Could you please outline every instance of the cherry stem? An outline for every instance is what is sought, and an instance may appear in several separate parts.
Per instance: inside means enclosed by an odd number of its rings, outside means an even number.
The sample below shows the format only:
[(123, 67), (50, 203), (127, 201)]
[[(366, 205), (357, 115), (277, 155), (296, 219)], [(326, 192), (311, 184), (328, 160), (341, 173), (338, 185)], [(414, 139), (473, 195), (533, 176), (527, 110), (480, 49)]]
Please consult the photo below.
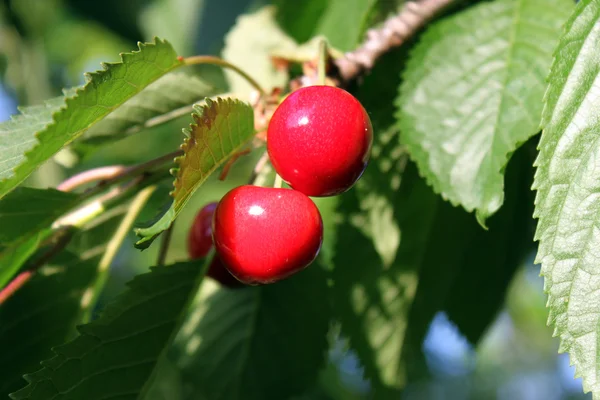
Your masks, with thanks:
[(232, 155), (228, 161), (225, 164), (223, 168), (221, 173), (218, 178), (220, 181), (224, 181), (228, 175), (231, 168), (239, 158), (250, 153), (252, 151), (249, 149), (244, 149)]
[(276, 174), (274, 183), (273, 187), (276, 188), (282, 188), (283, 181), (280, 175), (278, 174)]
[(175, 220), (173, 220), (170, 225), (165, 231), (162, 235), (161, 242), (156, 264), (157, 266), (161, 266), (165, 265), (167, 255), (172, 236), (173, 230), (174, 230)]
[(83, 320), (89, 322), (93, 308), (108, 278), (108, 274), (110, 267), (114, 260), (127, 235), (130, 231), (137, 217), (157, 187), (153, 185), (145, 188), (138, 193), (131, 202), (126, 213), (111, 239), (108, 243), (101, 259), (100, 260), (97, 268), (98, 276), (93, 286), (89, 289), (89, 297), (83, 299), (92, 307), (88, 306), (85, 314)]
[(318, 62), (317, 70), (318, 74), (318, 81), (320, 85), (326, 85), (326, 76), (327, 52), (327, 42), (325, 39), (321, 39), (319, 43)]
[(182, 59), (185, 65), (196, 65), (203, 64), (216, 65), (221, 67), (230, 69), (234, 71), (240, 75), (260, 93), (262, 98), (265, 98), (267, 94), (266, 92), (257, 81), (240, 68), (232, 64), (221, 58), (214, 56), (193, 56)]

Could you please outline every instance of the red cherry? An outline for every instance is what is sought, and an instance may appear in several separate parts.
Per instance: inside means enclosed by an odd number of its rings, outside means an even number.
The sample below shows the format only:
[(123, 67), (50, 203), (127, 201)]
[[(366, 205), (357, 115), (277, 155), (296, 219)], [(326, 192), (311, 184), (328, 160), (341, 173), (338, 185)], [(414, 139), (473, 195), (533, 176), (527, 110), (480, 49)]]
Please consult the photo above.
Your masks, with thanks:
[[(206, 205), (202, 208), (195, 218), (188, 236), (188, 253), (192, 259), (204, 258), (209, 252), (213, 245), (212, 236), (212, 219), (218, 203), (213, 202)], [(225, 286), (230, 287), (236, 287), (243, 285), (231, 275), (223, 265), (218, 256), (214, 256), (206, 275), (216, 280)]]
[(239, 280), (247, 284), (260, 284), (271, 283), (285, 278), (306, 267), (316, 258), (322, 242), (323, 230), (321, 215), (317, 207), (307, 196), (295, 190), (268, 188), (247, 185), (233, 189), (222, 198), (215, 213), (213, 229), (213, 237), (217, 252), (228, 269)]
[(338, 194), (347, 190), (359, 179), (367, 165), (373, 138), (372, 126), (368, 115), (358, 100), (342, 89), (328, 86), (310, 86), (293, 91), (277, 108), (269, 124), (267, 135), (267, 149), (273, 165), (278, 174), (293, 188), (309, 196), (329, 196)]

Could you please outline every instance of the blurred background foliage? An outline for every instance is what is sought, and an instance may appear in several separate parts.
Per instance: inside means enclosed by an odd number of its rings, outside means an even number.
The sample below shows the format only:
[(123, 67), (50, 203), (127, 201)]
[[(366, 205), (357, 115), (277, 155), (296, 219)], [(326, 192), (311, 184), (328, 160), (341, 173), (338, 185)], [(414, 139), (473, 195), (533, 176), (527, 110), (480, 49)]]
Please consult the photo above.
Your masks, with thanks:
[[(300, 44), (317, 35), (325, 35), (337, 49), (346, 50), (353, 48), (369, 26), (397, 8), (399, 0), (381, 0), (360, 24), (348, 24), (352, 13), (363, 14), (361, 7), (370, 7), (375, 0), (217, 0), (112, 0), (96, 1), (70, 0), (0, 0), (0, 122), (17, 112), (17, 105), (31, 105), (60, 94), (62, 89), (84, 84), (83, 72), (99, 69), (101, 62), (117, 61), (120, 52), (136, 48), (136, 41), (148, 41), (157, 36), (168, 39), (181, 55), (219, 54), (224, 46), (224, 38), (240, 15), (271, 3), (278, 7), (276, 17), (281, 28)], [(428, 372), (422, 380), (409, 386), (402, 397), (408, 399), (474, 399), (547, 400), (592, 398), (581, 394), (581, 381), (574, 379), (567, 355), (557, 355), (558, 344), (546, 322), (545, 298), (538, 266), (532, 265), (533, 255), (520, 269), (510, 287), (504, 308), (475, 351), (443, 313), (437, 315), (423, 344)], [(191, 121), (185, 116), (143, 133), (143, 140), (136, 134), (96, 151), (74, 167), (70, 155), (63, 152), (36, 172), (27, 182), (31, 187), (51, 187), (74, 173), (98, 166), (118, 163), (133, 164), (164, 154), (166, 149), (176, 149), (182, 140), (181, 130)], [(317, 388), (302, 399), (370, 399), (369, 383), (362, 378), (362, 370), (355, 356), (346, 349), (343, 338), (331, 349), (329, 365), (323, 370)], [(259, 154), (243, 157), (235, 166), (225, 182), (218, 181), (214, 175), (194, 196), (177, 221), (168, 262), (186, 260), (186, 233), (196, 212), (207, 202), (217, 200), (231, 188), (244, 183)], [(110, 298), (123, 289), (125, 282), (155, 262), (158, 245), (141, 252), (125, 244), (116, 259), (104, 296)], [(149, 220), (164, 200), (169, 188), (165, 183), (155, 194), (140, 216), (139, 221)], [(198, 71), (203, 79), (223, 93), (227, 90), (223, 74), (217, 69), (207, 68)], [(156, 384), (157, 392), (170, 393), (166, 398), (177, 398), (179, 388), (170, 387), (172, 378)], [(331, 208), (321, 204), (325, 219), (331, 218)], [(373, 78), (384, 81), (391, 78), (383, 74)], [(296, 12), (298, 6), (304, 8), (301, 14)], [(126, 244), (135, 241), (132, 234)], [(167, 370), (164, 376), (175, 373)]]

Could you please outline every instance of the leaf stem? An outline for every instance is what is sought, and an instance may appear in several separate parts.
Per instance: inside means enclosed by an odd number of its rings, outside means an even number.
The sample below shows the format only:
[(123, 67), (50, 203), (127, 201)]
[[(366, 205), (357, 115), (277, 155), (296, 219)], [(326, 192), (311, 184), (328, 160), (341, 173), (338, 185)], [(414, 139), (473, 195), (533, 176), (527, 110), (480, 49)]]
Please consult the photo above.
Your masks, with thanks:
[(156, 264), (157, 266), (161, 266), (165, 265), (165, 263), (174, 228), (175, 222), (177, 220), (173, 220), (170, 225), (165, 231), (162, 235), (160, 248)]
[(84, 316), (83, 321), (89, 321), (93, 307), (96, 303), (99, 296), (106, 283), (110, 266), (127, 235), (130, 231), (137, 217), (157, 186), (148, 186), (139, 192), (132, 201), (129, 208), (115, 232), (113, 237), (108, 243), (105, 251), (98, 265), (98, 276), (93, 286), (87, 289), (82, 300), (82, 306), (87, 308)]
[(195, 56), (184, 58), (183, 61), (185, 65), (191, 65), (206, 64), (215, 65), (233, 70), (245, 79), (249, 83), (260, 93), (262, 98), (265, 98), (267, 94), (265, 90), (261, 87), (259, 83), (244, 71), (240, 68), (232, 64), (221, 58), (214, 56), (207, 56)]

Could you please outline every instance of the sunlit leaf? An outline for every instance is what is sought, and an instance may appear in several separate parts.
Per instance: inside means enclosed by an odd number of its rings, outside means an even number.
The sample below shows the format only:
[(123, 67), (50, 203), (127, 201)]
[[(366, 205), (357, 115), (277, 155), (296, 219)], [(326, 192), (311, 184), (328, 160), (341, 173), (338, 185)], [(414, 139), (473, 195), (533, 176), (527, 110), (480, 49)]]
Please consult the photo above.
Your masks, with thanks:
[(500, 208), (504, 199), (504, 170), (511, 153), (530, 137), (538, 132), (545, 86), (544, 82), (562, 26), (573, 6), (571, 0), (500, 0), (493, 2), (485, 2), (432, 25), (426, 32), (413, 52), (405, 73), (397, 102), (398, 110), (397, 117), (403, 140), (422, 174), (437, 192), (454, 204), (462, 205), (468, 211), (476, 210), (477, 219), (482, 223)]
[(137, 229), (136, 233), (142, 238), (135, 244), (142, 248), (148, 247), (156, 236), (167, 229), (193, 194), (217, 168), (233, 155), (240, 151), (254, 137), (254, 118), (253, 109), (247, 104), (237, 100), (220, 98), (215, 101), (207, 99), (205, 106), (197, 106), (193, 116), (195, 123), (191, 125), (187, 137), (181, 147), (185, 155), (176, 159), (178, 166), (172, 194), (173, 201), (169, 208), (153, 222), (151, 226)]
[[(104, 70), (88, 74), (86, 85), (67, 95), (57, 111), (54, 102), (50, 105), (25, 109), (25, 114), (6, 123), (0, 124), (0, 198), (12, 190), (44, 162), (78, 137), (85, 131), (157, 79), (182, 64), (177, 58), (176, 53), (168, 42), (157, 39), (153, 43), (139, 44), (139, 50), (121, 55), (121, 62), (104, 65)], [(52, 115), (50, 120), (46, 119), (48, 112)], [(39, 113), (39, 107), (44, 107), (43, 112)]]
[(30, 384), (10, 396), (14, 399), (88, 399), (91, 393), (96, 398), (141, 398), (149, 387), (148, 383), (157, 369), (158, 362), (163, 351), (170, 343), (180, 324), (185, 310), (197, 288), (199, 270), (198, 261), (154, 268), (148, 273), (137, 276), (129, 285), (128, 290), (111, 302), (97, 320), (77, 328), (79, 335), (69, 343), (53, 348), (54, 357), (42, 363), (42, 370), (24, 376)]
[(316, 262), (305, 270), (283, 281), (274, 284), (230, 290), (217, 287), (211, 280), (204, 282), (196, 307), (189, 316), (176, 340), (173, 356), (182, 372), (184, 386), (190, 388), (187, 399), (240, 400), (286, 399), (295, 394), (301, 393), (316, 381), (318, 373), (326, 358), (327, 342), (326, 337), (331, 319), (326, 274)]
[(539, 220), (536, 235), (539, 245), (536, 261), (542, 264), (541, 272), (545, 279), (545, 289), (548, 293), (549, 323), (555, 326), (554, 334), (560, 337), (560, 352), (568, 351), (576, 370), (576, 376), (583, 377), (584, 390), (592, 392), (595, 399), (600, 395), (600, 355), (598, 346), (600, 335), (600, 259), (597, 249), (600, 238), (598, 226), (600, 214), (600, 145), (600, 105), (598, 101), (600, 76), (600, 0), (586, 0), (579, 2), (575, 12), (566, 25), (566, 29), (555, 52), (555, 57), (548, 80), (543, 119), (543, 131), (540, 143), (534, 186), (536, 190), (535, 215)]

